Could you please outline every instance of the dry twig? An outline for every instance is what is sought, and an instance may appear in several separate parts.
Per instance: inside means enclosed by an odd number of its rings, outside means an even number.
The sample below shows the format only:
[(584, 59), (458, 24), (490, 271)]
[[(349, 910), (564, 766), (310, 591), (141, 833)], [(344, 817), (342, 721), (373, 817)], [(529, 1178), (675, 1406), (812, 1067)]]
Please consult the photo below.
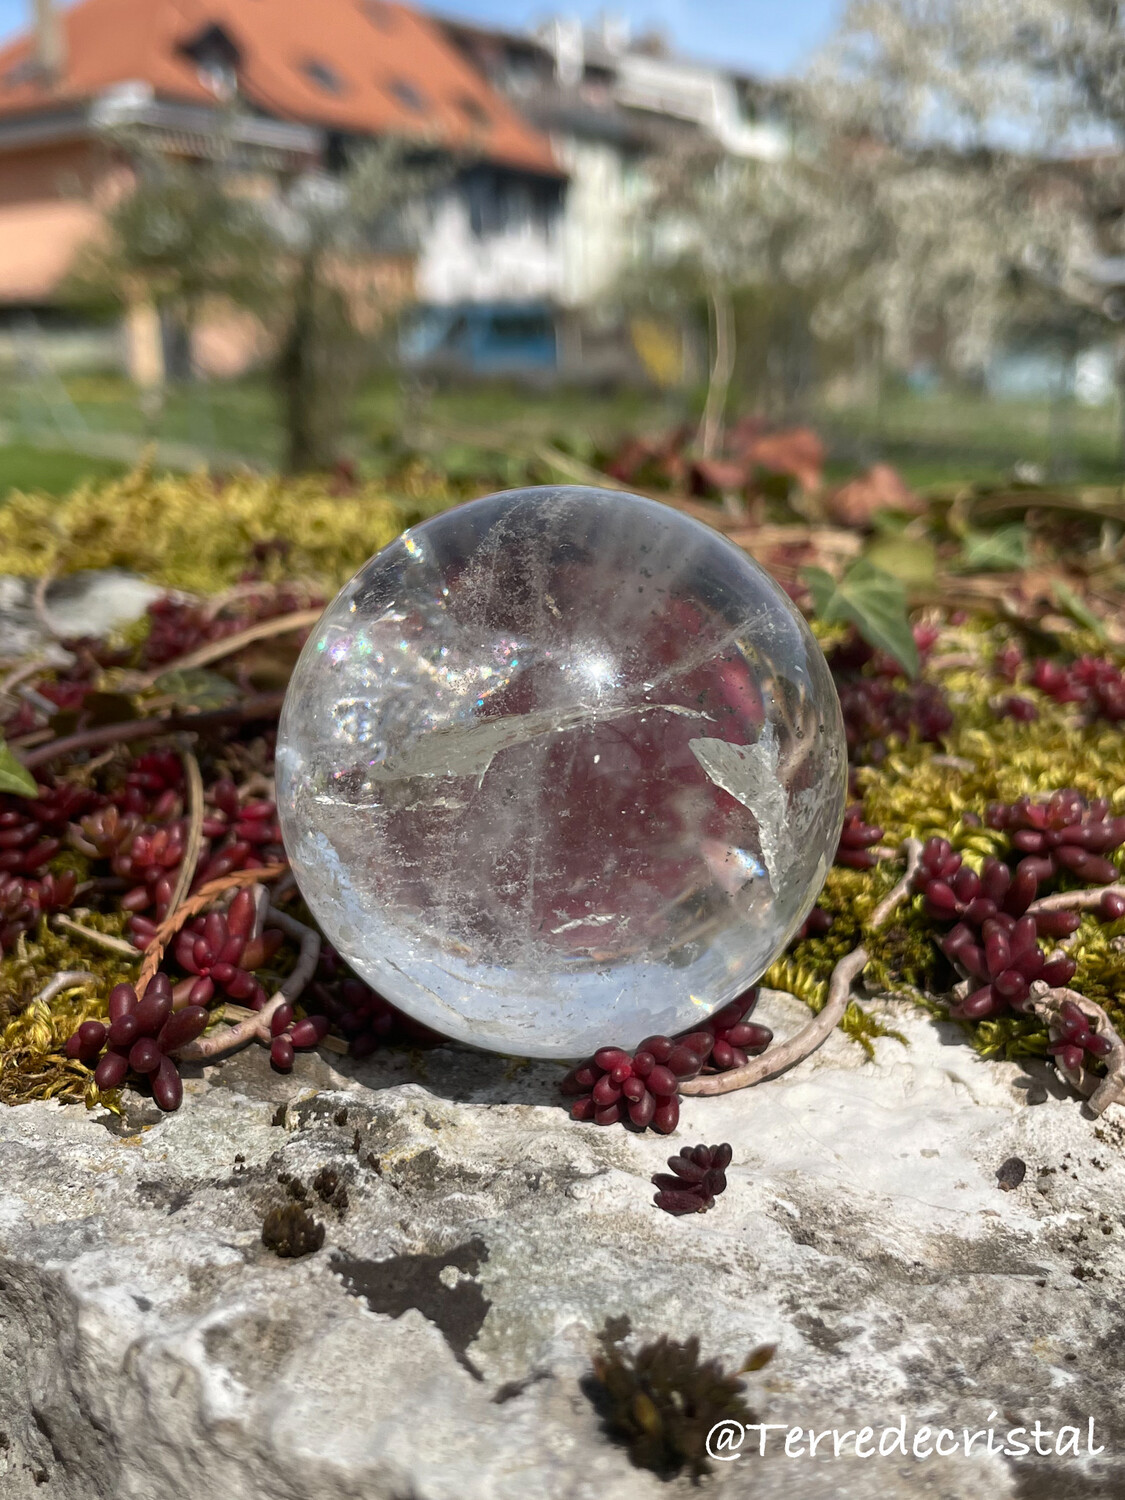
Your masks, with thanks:
[(287, 614), (259, 622), (229, 636), (207, 643), (196, 650), (173, 660), (150, 672), (141, 675), (136, 679), (138, 686), (150, 687), (161, 677), (167, 674), (200, 668), (234, 654), (247, 645), (293, 631), (311, 628), (321, 617), (324, 609), (317, 608)]
[(283, 692), (250, 696), (239, 704), (213, 711), (193, 714), (182, 714), (104, 725), (60, 738), (56, 738), (21, 757), (24, 766), (31, 771), (66, 755), (147, 738), (154, 738), (180, 730), (197, 731), (255, 720), (275, 718), (280, 711), (284, 697)]
[(237, 871), (208, 883), (176, 909), (172, 910), (158, 927), (145, 951), (143, 964), (136, 984), (137, 997), (142, 999), (148, 983), (158, 970), (168, 943), (192, 917), (200, 913), (226, 892), (276, 879), (289, 868), (285, 865), (276, 865), (257, 869)]
[(62, 639), (66, 633), (51, 616), (46, 600), (47, 593), (51, 584), (55, 581), (54, 575), (46, 574), (37, 581), (32, 596), (32, 605), (34, 613), (44, 631), (53, 638)]
[(135, 960), (140, 960), (141, 952), (131, 943), (123, 939), (88, 928), (62, 913), (57, 913), (51, 922), (54, 927), (68, 932), (94, 945)]
[(48, 657), (35, 657), (17, 664), (0, 682), (0, 697), (10, 694), (15, 688), (41, 670), (46, 670), (54, 665)]
[(187, 791), (188, 829), (184, 852), (168, 908), (170, 912), (176, 911), (185, 899), (195, 877), (203, 845), (202, 825), (204, 820), (205, 800), (201, 771), (197, 758), (185, 743), (179, 751), (184, 770)]
[(97, 976), (87, 971), (61, 971), (51, 978), (33, 998), (33, 1003), (37, 1001), (48, 1002), (67, 989), (76, 988), (89, 983), (98, 983)]
[(1106, 894), (1125, 896), (1125, 884), (1110, 884), (1096, 888), (1059, 892), (1033, 901), (1028, 907), (1025, 915), (1066, 910), (1077, 910), (1097, 908)]

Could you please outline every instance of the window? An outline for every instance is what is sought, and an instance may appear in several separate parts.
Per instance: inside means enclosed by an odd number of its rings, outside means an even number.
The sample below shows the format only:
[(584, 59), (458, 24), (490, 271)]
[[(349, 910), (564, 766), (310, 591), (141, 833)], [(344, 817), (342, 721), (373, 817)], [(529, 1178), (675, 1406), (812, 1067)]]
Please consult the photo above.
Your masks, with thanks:
[(216, 59), (208, 59), (199, 63), (197, 73), (200, 80), (217, 98), (224, 100), (232, 99), (237, 90), (237, 75), (235, 70), (229, 63)]
[(401, 105), (415, 113), (424, 113), (427, 108), (426, 98), (416, 86), (407, 80), (397, 78), (392, 80), (388, 86), (390, 92)]
[(324, 92), (336, 95), (343, 94), (345, 86), (343, 79), (331, 65), (316, 59), (308, 59), (300, 66), (305, 77)]
[(553, 333), (553, 325), (543, 313), (497, 312), (492, 317), (491, 330), (494, 342), (520, 345), (550, 338)]
[(489, 112), (480, 101), (469, 95), (463, 95), (458, 100), (458, 105), (462, 113), (473, 126), (479, 129), (489, 129), (493, 122)]
[(217, 97), (224, 100), (232, 98), (237, 91), (238, 71), (241, 59), (238, 47), (220, 26), (211, 25), (179, 50), (195, 62), (198, 79)]
[(508, 232), (519, 232), (529, 228), (549, 237), (552, 232), (561, 202), (560, 186), (555, 182), (519, 176), (484, 167), (477, 167), (462, 175), (460, 186), (467, 209), (471, 232), (476, 239), (483, 239)]

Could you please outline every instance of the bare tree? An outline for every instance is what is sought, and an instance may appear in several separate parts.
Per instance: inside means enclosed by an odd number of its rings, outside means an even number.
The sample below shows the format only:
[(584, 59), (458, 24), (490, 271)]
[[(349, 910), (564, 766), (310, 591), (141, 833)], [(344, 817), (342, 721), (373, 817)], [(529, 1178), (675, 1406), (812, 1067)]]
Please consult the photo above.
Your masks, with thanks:
[(924, 285), (937, 269), (941, 314), (953, 333), (953, 349), (980, 354), (1004, 319), (1030, 302), (1117, 340), (1125, 415), (1125, 279), (1120, 260), (1125, 248), (1125, 6), (1114, 0), (852, 0), (835, 38), (814, 68), (804, 95), (826, 130), (839, 140), (874, 143), (890, 165), (884, 181), (870, 181), (872, 197), (889, 207), (896, 228), (883, 295), (885, 321), (893, 331), (931, 310)]
[(793, 284), (793, 248), (804, 231), (807, 206), (800, 186), (803, 167), (799, 164), (732, 159), (709, 145), (694, 143), (672, 151), (653, 169), (653, 190), (641, 209), (644, 228), (638, 250), (639, 268), (650, 291), (655, 287), (684, 301), (705, 300), (708, 313), (709, 341), (708, 384), (697, 440), (701, 456), (711, 458), (720, 448), (737, 351), (736, 298), (748, 289)]
[(401, 300), (401, 292), (390, 293), (379, 273), (389, 251), (409, 249), (432, 174), (414, 167), (402, 146), (390, 141), (358, 150), (340, 173), (309, 172), (279, 184), (266, 198), (246, 194), (242, 175), (224, 152), (211, 161), (185, 162), (142, 149), (136, 142), (120, 143), (136, 164), (136, 186), (107, 211), (103, 234), (78, 259), (69, 284), (72, 298), (131, 307), (144, 302), (176, 321), (190, 337), (205, 307), (220, 299), (254, 313), (271, 337), (276, 353), (271, 365), (287, 436), (286, 466), (291, 472), (327, 468), (336, 460), (366, 348)]
[(272, 279), (275, 302), (268, 319), (278, 330), (277, 374), (288, 439), (287, 467), (294, 472), (324, 468), (332, 463), (371, 335), (393, 310), (379, 277), (377, 251), (405, 250), (413, 243), (428, 192), (437, 179), (437, 170), (416, 167), (397, 143), (383, 143), (358, 152), (340, 175), (299, 178), (268, 213), (275, 249)]

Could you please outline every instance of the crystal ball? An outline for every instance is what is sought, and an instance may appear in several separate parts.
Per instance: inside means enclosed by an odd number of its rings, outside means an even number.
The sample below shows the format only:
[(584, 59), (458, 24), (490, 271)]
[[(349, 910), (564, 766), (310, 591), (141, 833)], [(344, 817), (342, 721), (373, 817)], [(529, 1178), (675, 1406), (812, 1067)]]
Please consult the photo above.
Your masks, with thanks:
[(405, 1012), (447, 1037), (513, 1055), (573, 1059), (609, 1043), (632, 1047), (649, 1034), (690, 1030), (757, 980), (804, 922), (838, 843), (846, 790), (846, 752), (839, 702), (824, 658), (798, 611), (759, 565), (715, 531), (667, 505), (625, 493), (576, 486), (507, 491), (462, 505), (414, 527), (364, 565), (325, 611), (301, 653), (283, 705), (276, 762), (281, 826), (300, 890), (328, 939), (361, 977)]

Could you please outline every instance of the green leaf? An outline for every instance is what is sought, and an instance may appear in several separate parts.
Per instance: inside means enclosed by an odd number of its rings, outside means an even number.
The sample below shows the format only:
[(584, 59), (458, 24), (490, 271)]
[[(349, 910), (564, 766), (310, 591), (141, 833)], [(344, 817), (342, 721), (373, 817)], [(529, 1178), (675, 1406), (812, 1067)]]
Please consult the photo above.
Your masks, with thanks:
[(1092, 612), (1082, 599), (1062, 580), (1053, 580), (1052, 591), (1060, 607), (1072, 616), (1077, 622), (1103, 640), (1107, 637), (1104, 622)]
[(924, 585), (933, 583), (936, 573), (937, 561), (936, 550), (932, 542), (925, 538), (913, 539), (903, 536), (886, 535), (874, 539), (864, 554), (869, 562), (908, 585)]
[(826, 570), (811, 566), (802, 570), (802, 578), (812, 594), (815, 614), (822, 619), (827, 620), (831, 602), (835, 595), (837, 586), (836, 581)]
[(841, 621), (852, 623), (869, 644), (893, 657), (911, 678), (917, 676), (920, 663), (908, 615), (905, 589), (901, 581), (876, 566), (866, 558), (860, 558), (837, 584), (822, 568), (806, 568), (802, 575), (813, 597), (815, 612), (826, 624)]
[(966, 532), (962, 561), (966, 567), (977, 570), (1017, 571), (1025, 567), (1028, 561), (1026, 528), (1020, 522), (998, 528), (992, 532)]
[(889, 510), (875, 510), (870, 519), (871, 530), (877, 535), (898, 535), (915, 522), (915, 517), (902, 512)]
[(178, 706), (204, 711), (223, 707), (238, 697), (239, 691), (235, 684), (225, 677), (203, 668), (190, 668), (166, 672), (156, 679), (153, 685), (159, 691), (173, 698)]
[(3, 740), (0, 738), (0, 792), (33, 798), (38, 796), (38, 788), (36, 780)]

